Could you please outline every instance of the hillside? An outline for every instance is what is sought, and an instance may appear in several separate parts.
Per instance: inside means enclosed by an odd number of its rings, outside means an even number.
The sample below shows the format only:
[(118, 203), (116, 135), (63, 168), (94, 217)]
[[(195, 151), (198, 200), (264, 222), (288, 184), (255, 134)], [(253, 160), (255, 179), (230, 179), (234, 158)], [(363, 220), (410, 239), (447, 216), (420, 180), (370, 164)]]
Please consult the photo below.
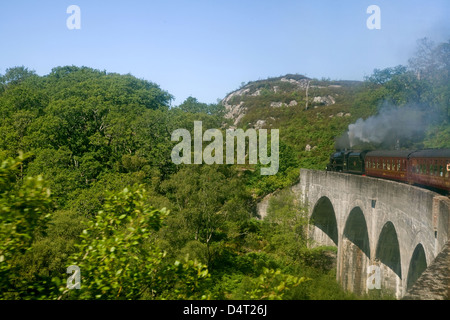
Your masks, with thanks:
[(280, 129), (280, 144), (296, 155), (291, 164), (297, 162), (298, 167), (321, 169), (325, 167), (330, 154), (336, 149), (348, 148), (361, 149), (393, 149), (450, 148), (450, 80), (450, 43), (433, 44), (422, 38), (419, 42), (417, 54), (410, 59), (408, 65), (374, 70), (373, 74), (362, 81), (313, 79), (297, 74), (291, 74), (250, 82), (225, 96), (222, 103), (226, 111), (225, 118), (229, 119), (233, 127), (276, 129)]
[[(234, 125), (243, 124), (257, 128), (264, 126), (266, 121), (260, 119), (255, 121), (254, 117), (258, 115), (262, 107), (268, 108), (272, 108), (271, 112), (279, 118), (289, 113), (276, 111), (276, 108), (289, 107), (292, 112), (304, 111), (312, 109), (317, 109), (324, 106), (333, 106), (339, 108), (346, 107), (345, 95), (351, 94), (350, 90), (354, 89), (362, 84), (362, 82), (354, 81), (332, 81), (311, 79), (301, 75), (295, 75), (289, 74), (284, 76), (251, 82), (248, 83), (239, 89), (227, 95), (222, 102), (227, 111), (225, 117), (233, 119)], [(269, 126), (273, 124), (278, 118), (274, 117), (268, 119)], [(336, 116), (343, 116), (343, 114), (339, 114)], [(330, 117), (334, 116), (330, 113)]]
[(225, 118), (230, 119), (233, 127), (262, 129), (280, 129), (280, 142), (285, 144), (294, 150), (301, 166), (305, 167), (321, 169), (325, 167), (329, 155), (334, 149), (335, 138), (342, 134), (347, 129), (349, 124), (355, 122), (358, 118), (370, 116), (375, 112), (377, 108), (369, 108), (363, 111), (355, 105), (355, 96), (364, 90), (363, 82), (355, 81), (336, 81), (311, 79), (301, 75), (288, 74), (283, 76), (250, 82), (225, 97), (222, 102), (226, 110)]

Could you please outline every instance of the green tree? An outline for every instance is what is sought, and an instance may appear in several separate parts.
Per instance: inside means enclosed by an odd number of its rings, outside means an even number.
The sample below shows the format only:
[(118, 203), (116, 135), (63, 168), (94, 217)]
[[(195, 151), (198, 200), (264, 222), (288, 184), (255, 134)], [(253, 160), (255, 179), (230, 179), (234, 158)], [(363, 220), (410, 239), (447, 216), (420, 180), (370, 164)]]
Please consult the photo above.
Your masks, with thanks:
[(192, 97), (188, 97), (183, 103), (178, 106), (178, 108), (185, 112), (194, 113), (204, 113), (210, 115), (216, 115), (223, 116), (225, 110), (222, 104), (208, 104), (199, 102), (196, 98)]
[(36, 74), (34, 70), (30, 70), (27, 68), (23, 66), (17, 66), (19, 67), (8, 68), (3, 76), (0, 76), (0, 83), (4, 85), (13, 84), (15, 84), (28, 78), (32, 76), (35, 76)]
[(382, 85), (390, 81), (394, 77), (403, 74), (407, 71), (407, 67), (405, 66), (399, 65), (393, 68), (378, 69), (374, 69), (373, 74), (367, 77), (366, 78), (366, 82), (367, 81), (374, 84)]
[(230, 226), (228, 222), (232, 220), (238, 222), (249, 217), (248, 211), (240, 209), (236, 204), (239, 200), (243, 205), (249, 200), (248, 196), (245, 192), (241, 192), (242, 184), (235, 176), (234, 168), (220, 165), (191, 165), (183, 168), (161, 185), (168, 198), (172, 200), (174, 208), (186, 229), (186, 237), (184, 244), (188, 241), (195, 241), (201, 244), (200, 249), (209, 268), (211, 268), (214, 261), (215, 255), (222, 243), (227, 237), (227, 232)]
[(23, 294), (29, 284), (20, 277), (21, 270), (16, 263), (17, 258), (21, 256), (30, 250), (35, 237), (44, 232), (47, 223), (50, 217), (51, 210), (53, 205), (50, 195), (50, 191), (46, 186), (44, 181), (41, 176), (33, 177), (28, 177), (21, 181), (16, 181), (19, 174), (20, 167), (27, 156), (20, 155), (15, 159), (9, 159), (1, 161), (0, 172), (0, 298), (13, 298)]
[(193, 261), (177, 262), (171, 265), (164, 262), (165, 253), (158, 248), (154, 242), (155, 233), (161, 228), (168, 213), (165, 209), (158, 210), (145, 203), (145, 189), (134, 187), (130, 189), (126, 188), (120, 192), (110, 194), (107, 198), (102, 210), (88, 223), (88, 227), (81, 234), (81, 242), (76, 245), (77, 251), (70, 259), (73, 265), (77, 265), (81, 269), (82, 283), (82, 289), (71, 291), (61, 286), (61, 295), (57, 298), (98, 299), (137, 299), (142, 298), (153, 299), (169, 297), (176, 298), (200, 297), (204, 294), (198, 291), (202, 281), (208, 277), (208, 270), (202, 265)]
[(274, 250), (278, 256), (283, 257), (290, 263), (303, 261), (304, 255), (308, 251), (307, 244), (308, 237), (307, 230), (308, 220), (306, 206), (300, 202), (293, 191), (286, 189), (275, 194), (270, 198), (266, 216), (264, 220), (264, 229), (265, 237), (269, 242), (270, 250)]

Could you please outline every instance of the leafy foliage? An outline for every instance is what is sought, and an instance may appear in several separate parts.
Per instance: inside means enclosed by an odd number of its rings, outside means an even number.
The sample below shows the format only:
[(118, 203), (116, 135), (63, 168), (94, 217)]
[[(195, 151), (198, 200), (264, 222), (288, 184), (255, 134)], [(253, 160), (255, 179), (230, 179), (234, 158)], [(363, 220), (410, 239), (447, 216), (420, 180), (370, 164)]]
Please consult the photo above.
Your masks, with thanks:
[[(205, 104), (192, 97), (175, 107), (171, 105), (172, 96), (154, 83), (133, 77), (77, 66), (57, 66), (48, 75), (40, 76), (22, 66), (8, 69), (0, 78), (0, 287), (0, 299), (357, 299), (354, 295), (343, 291), (335, 280), (333, 266), (334, 248), (308, 248), (306, 209), (288, 188), (297, 182), (300, 168), (324, 169), (337, 139), (355, 120), (375, 115), (385, 103), (395, 104), (399, 109), (414, 103), (436, 117), (417, 145), (433, 148), (450, 147), (449, 42), (437, 44), (423, 38), (408, 65), (375, 70), (364, 82), (307, 78), (301, 75), (290, 75), (242, 84), (241, 90), (246, 93), (227, 100), (229, 104), (242, 104), (246, 111), (238, 125), (242, 130), (256, 126), (280, 129), (279, 172), (272, 176), (260, 176), (260, 165), (174, 165), (171, 160), (171, 132), (183, 127), (192, 133), (194, 121), (202, 121), (203, 129), (229, 127), (234, 119), (225, 118), (224, 104)], [(82, 290), (67, 290), (67, 267), (75, 264), (81, 268)], [(273, 193), (267, 216), (261, 220), (256, 217), (256, 205), (264, 196)], [(323, 97), (335, 101), (325, 104)]]
[[(82, 271), (83, 279), (83, 289), (76, 297), (80, 299), (139, 299), (145, 293), (147, 298), (161, 298), (167, 295), (174, 298), (183, 298), (192, 297), (202, 279), (208, 277), (208, 271), (200, 264), (190, 261), (183, 263), (177, 262), (172, 266), (165, 265), (164, 260), (165, 254), (154, 245), (154, 233), (162, 227), (163, 221), (168, 214), (166, 209), (157, 210), (145, 203), (145, 190), (136, 187), (130, 190), (126, 188), (119, 193), (108, 195), (102, 210), (97, 214), (94, 220), (89, 221), (88, 226), (81, 234), (81, 241), (77, 246), (78, 250), (71, 258), (73, 265), (77, 265)], [(63, 296), (73, 293), (62, 286), (61, 290)], [(175, 283), (176, 291), (172, 290)]]
[(0, 171), (0, 297), (8, 296), (9, 291), (13, 295), (22, 290), (25, 284), (20, 277), (20, 271), (15, 264), (15, 260), (29, 250), (34, 239), (38, 234), (45, 231), (45, 227), (49, 219), (52, 206), (49, 189), (46, 187), (42, 177), (27, 177), (17, 187), (14, 183), (19, 172), (18, 171), (26, 157), (22, 155), (15, 159), (8, 159), (1, 162)]

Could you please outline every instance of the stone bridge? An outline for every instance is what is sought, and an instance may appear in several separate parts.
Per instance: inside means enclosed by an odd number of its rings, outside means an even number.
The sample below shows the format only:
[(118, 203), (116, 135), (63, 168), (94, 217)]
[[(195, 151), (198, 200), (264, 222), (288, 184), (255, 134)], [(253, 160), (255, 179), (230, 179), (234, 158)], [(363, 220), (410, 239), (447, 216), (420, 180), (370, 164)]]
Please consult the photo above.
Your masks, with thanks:
[(302, 169), (300, 173), (300, 183), (293, 188), (309, 206), (310, 235), (316, 245), (331, 245), (337, 247), (337, 279), (345, 289), (361, 294), (371, 289), (380, 289), (391, 292), (398, 298), (403, 297), (421, 275), (443, 249), (449, 239), (449, 231), (450, 202), (449, 198), (428, 190), (397, 182), (357, 175)]

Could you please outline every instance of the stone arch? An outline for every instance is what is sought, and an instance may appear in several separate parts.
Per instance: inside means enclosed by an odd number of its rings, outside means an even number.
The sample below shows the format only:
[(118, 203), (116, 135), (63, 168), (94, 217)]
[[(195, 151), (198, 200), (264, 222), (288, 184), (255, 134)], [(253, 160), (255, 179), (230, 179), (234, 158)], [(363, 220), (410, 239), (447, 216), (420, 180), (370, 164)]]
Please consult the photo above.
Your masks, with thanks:
[(370, 244), (368, 234), (368, 230), (366, 220), (362, 211), (360, 207), (356, 207), (351, 210), (346, 222), (343, 234), (343, 236), (349, 240), (357, 246), (366, 256), (370, 258)]
[(397, 232), (392, 222), (388, 220), (384, 225), (379, 235), (375, 255), (375, 260), (380, 266), (382, 275), (383, 275), (381, 284), (382, 288), (393, 292), (397, 296), (401, 295), (402, 274), (400, 249)]
[(377, 244), (375, 258), (392, 270), (401, 280), (402, 275), (401, 272), (401, 263), (400, 248), (397, 233), (394, 226), (392, 222), (388, 221), (384, 225), (380, 233)]
[(360, 207), (355, 207), (351, 210), (346, 222), (341, 243), (340, 264), (339, 273), (344, 289), (349, 290), (357, 294), (363, 294), (366, 290), (367, 270), (370, 260), (370, 243), (366, 220)]
[(426, 256), (425, 251), (423, 246), (420, 242), (415, 248), (412, 255), (409, 266), (406, 287), (407, 285), (407, 290), (411, 288), (412, 286), (420, 276), (427, 267)]
[(338, 246), (338, 234), (337, 221), (335, 211), (333, 206), (329, 198), (323, 195), (316, 203), (313, 209), (310, 219), (310, 225), (314, 227), (310, 231), (310, 237), (317, 242), (323, 245), (331, 245)]

